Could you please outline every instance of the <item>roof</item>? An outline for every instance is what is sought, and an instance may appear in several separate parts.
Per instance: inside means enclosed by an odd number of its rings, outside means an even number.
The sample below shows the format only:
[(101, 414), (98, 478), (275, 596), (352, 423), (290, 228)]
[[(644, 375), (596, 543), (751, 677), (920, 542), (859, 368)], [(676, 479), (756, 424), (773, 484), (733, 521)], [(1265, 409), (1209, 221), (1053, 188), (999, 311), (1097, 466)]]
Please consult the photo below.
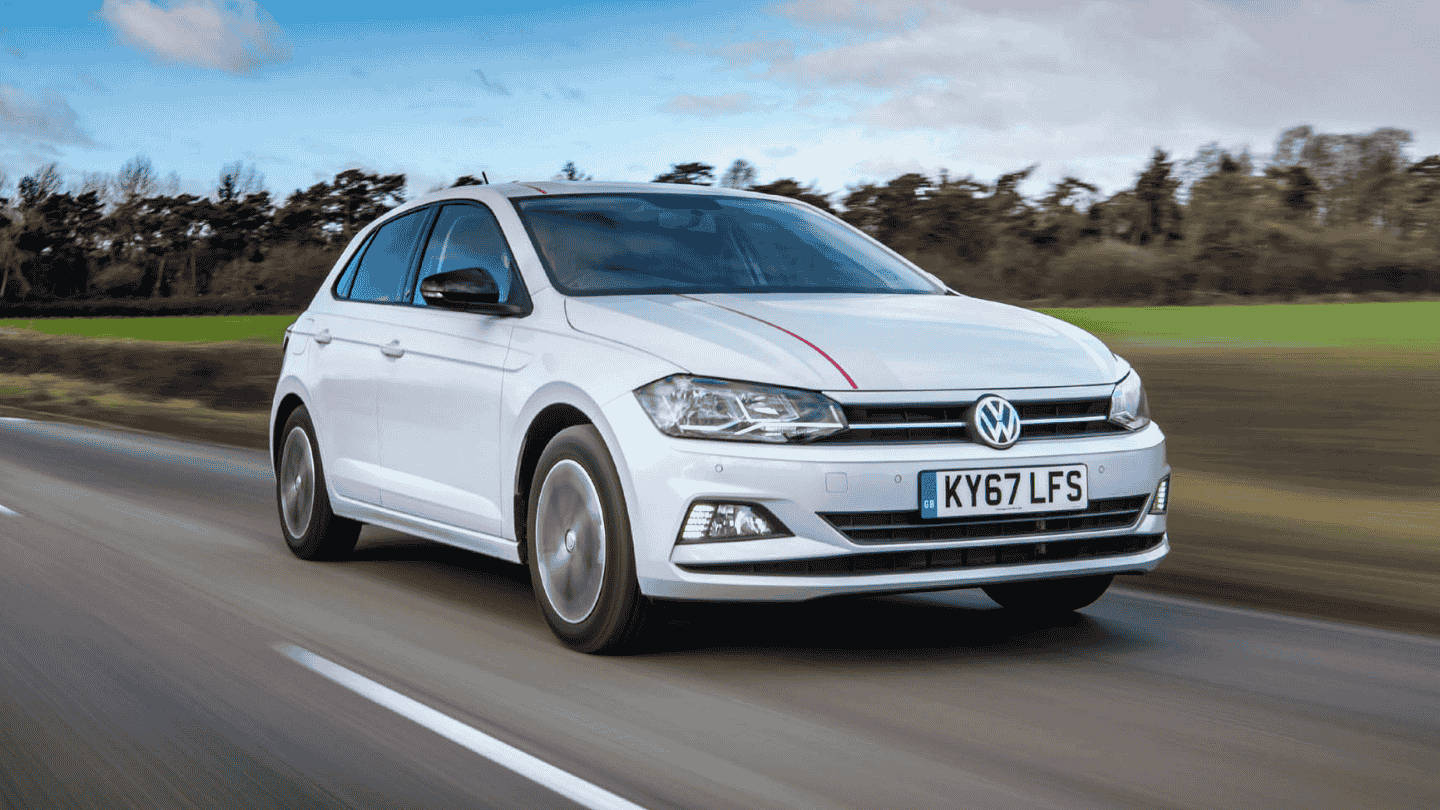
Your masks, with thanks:
[(536, 196), (543, 194), (570, 194), (639, 192), (648, 193), (708, 194), (729, 196), (766, 197), (772, 196), (749, 191), (713, 186), (644, 182), (561, 181), (544, 180), (540, 181), (517, 181), (505, 183), (459, 186), (444, 189), (420, 196), (409, 202), (417, 204), (438, 200), (471, 197), (473, 192), (489, 192), (512, 198)]

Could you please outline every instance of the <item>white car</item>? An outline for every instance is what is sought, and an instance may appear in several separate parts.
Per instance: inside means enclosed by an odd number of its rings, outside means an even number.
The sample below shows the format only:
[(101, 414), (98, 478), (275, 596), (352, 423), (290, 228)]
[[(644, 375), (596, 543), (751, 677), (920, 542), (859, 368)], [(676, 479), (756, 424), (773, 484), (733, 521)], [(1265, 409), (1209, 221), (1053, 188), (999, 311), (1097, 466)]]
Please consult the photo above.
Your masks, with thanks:
[(354, 550), (361, 524), (372, 524), (528, 565), (543, 615), (561, 641), (592, 653), (633, 646), (670, 600), (792, 601), (828, 596), (980, 587), (1005, 608), (1036, 613), (1072, 611), (1097, 600), (1115, 575), (1148, 572), (1167, 554), (1168, 471), (1163, 433), (1152, 421), (1138, 374), (1089, 333), (1034, 311), (966, 297), (842, 220), (789, 198), (707, 187), (638, 183), (535, 182), (450, 188), (402, 205), (356, 234), (308, 308), (290, 328), (272, 409), (271, 433), (282, 527), (290, 548), (303, 559), (339, 558)]

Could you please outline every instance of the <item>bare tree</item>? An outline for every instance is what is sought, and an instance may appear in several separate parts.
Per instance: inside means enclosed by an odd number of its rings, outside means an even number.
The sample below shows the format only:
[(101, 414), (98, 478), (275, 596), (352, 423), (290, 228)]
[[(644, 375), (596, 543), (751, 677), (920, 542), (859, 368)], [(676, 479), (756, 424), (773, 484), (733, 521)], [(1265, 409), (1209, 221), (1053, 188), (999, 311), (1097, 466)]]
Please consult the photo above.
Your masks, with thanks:
[(23, 293), (29, 290), (29, 286), (20, 272), (19, 252), (16, 248), (12, 227), (0, 228), (0, 270), (4, 271), (0, 275), (0, 301), (3, 301), (11, 282), (12, 274)]
[(134, 200), (153, 196), (158, 192), (160, 185), (152, 164), (148, 157), (138, 155), (123, 164), (116, 179), (116, 190), (121, 202), (129, 202)]
[(736, 158), (722, 176), (719, 185), (723, 187), (741, 189), (746, 189), (753, 185), (757, 178), (757, 172), (755, 166), (743, 158)]
[(59, 192), (63, 184), (60, 172), (56, 163), (52, 162), (43, 165), (30, 174), (21, 179), (17, 188), (20, 206), (24, 208), (31, 208), (37, 205), (50, 196)]
[(97, 171), (85, 171), (80, 174), (78, 181), (72, 181), (70, 188), (73, 196), (78, 196), (92, 191), (96, 193), (97, 197), (103, 200), (109, 198), (115, 182), (114, 177), (108, 173)]
[(655, 177), (651, 182), (662, 183), (700, 185), (709, 185), (714, 181), (713, 166), (700, 162), (673, 164), (670, 170)]
[(1295, 166), (1303, 167), (1318, 186), (1318, 206), (1322, 219), (1331, 224), (1373, 224), (1403, 217), (1395, 209), (1394, 194), (1401, 185), (1402, 174), (1410, 165), (1403, 148), (1413, 139), (1410, 131), (1392, 128), (1379, 128), (1369, 133), (1336, 134), (1315, 132), (1310, 126), (1289, 129), (1280, 136), (1270, 168), (1283, 170)]
[(222, 203), (242, 199), (251, 194), (258, 194), (265, 189), (265, 179), (253, 163), (247, 164), (238, 160), (222, 166), (214, 194), (217, 201)]
[[(0, 196), (0, 301), (3, 301), (9, 286), (12, 269), (18, 274), (19, 258), (15, 243), (17, 227), (13, 227), (20, 216), (19, 212), (8, 210), (10, 200), (4, 196)], [(0, 168), (0, 195), (3, 195), (9, 184), (9, 176)]]
[(573, 161), (567, 161), (562, 168), (560, 172), (554, 175), (553, 179), (563, 181), (588, 181), (593, 179), (592, 175), (584, 173), (578, 169)]

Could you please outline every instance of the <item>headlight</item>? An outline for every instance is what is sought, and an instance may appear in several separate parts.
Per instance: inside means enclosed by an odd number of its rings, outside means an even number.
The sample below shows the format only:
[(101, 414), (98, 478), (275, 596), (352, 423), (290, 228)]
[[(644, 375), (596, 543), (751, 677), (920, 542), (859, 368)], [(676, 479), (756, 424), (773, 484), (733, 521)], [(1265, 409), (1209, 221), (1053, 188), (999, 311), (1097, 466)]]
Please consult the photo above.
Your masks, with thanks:
[(681, 375), (672, 375), (637, 389), (635, 393), (642, 407), (660, 431), (670, 436), (775, 443), (802, 442), (835, 433), (846, 428), (843, 412), (837, 403), (821, 394), (804, 390)]
[(1130, 430), (1138, 430), (1147, 426), (1151, 421), (1147, 398), (1138, 372), (1132, 370), (1116, 387), (1112, 394), (1109, 421)]

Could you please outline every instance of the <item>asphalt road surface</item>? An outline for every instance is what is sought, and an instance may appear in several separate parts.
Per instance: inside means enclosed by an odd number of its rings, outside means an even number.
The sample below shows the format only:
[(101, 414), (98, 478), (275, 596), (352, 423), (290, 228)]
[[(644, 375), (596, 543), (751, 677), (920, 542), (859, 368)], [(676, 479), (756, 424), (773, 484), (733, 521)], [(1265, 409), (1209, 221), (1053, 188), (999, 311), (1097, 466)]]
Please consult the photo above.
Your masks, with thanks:
[(521, 568), (368, 528), (357, 560), (308, 564), (289, 555), (278, 532), (269, 466), (261, 453), (67, 425), (0, 421), (0, 807), (378, 807), (909, 808), (1419, 808), (1440, 806), (1440, 642), (1117, 590), (1059, 627), (1019, 625), (976, 591), (781, 606), (697, 607), (680, 613), (653, 654), (603, 659), (567, 652), (547, 632)]

